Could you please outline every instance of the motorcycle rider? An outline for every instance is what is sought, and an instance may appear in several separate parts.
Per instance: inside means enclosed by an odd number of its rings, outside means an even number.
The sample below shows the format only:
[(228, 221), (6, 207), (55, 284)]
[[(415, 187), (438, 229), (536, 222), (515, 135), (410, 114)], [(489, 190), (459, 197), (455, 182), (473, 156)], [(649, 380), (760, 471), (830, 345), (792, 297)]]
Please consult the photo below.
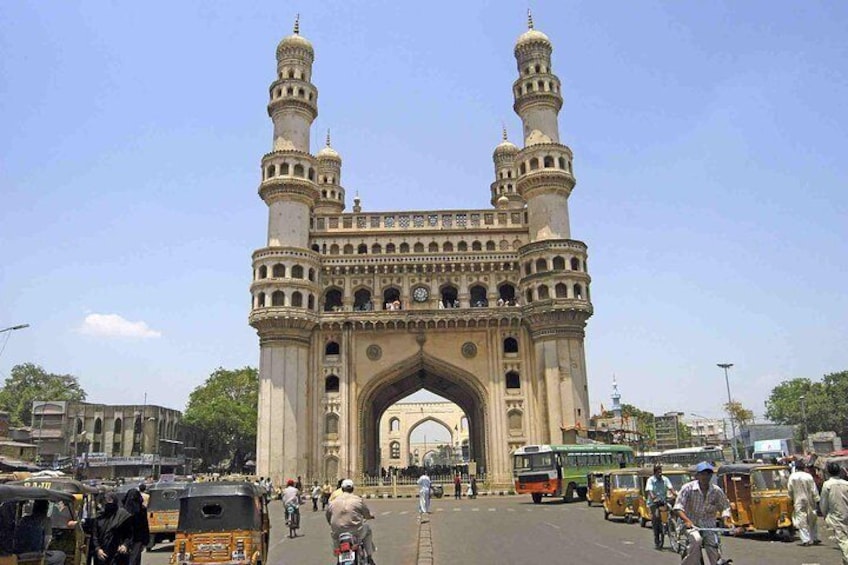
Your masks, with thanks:
[(368, 555), (368, 565), (375, 565), (373, 558), (375, 549), (371, 529), (365, 521), (375, 518), (360, 496), (353, 494), (354, 484), (352, 480), (344, 479), (341, 486), (342, 493), (331, 502), (326, 511), (326, 518), (331, 528), (331, 536), (334, 551), (338, 545), (338, 536), (343, 533), (351, 533), (359, 540)]
[(656, 464), (653, 468), (653, 475), (647, 480), (645, 490), (649, 497), (648, 505), (651, 511), (651, 520), (655, 538), (655, 547), (661, 549), (662, 547), (659, 534), (662, 527), (660, 509), (662, 505), (667, 503), (669, 498), (676, 496), (672, 483), (668, 478), (662, 474), (663, 469), (661, 464)]
[(282, 501), (285, 509), (287, 509), (290, 505), (294, 507), (294, 518), (299, 527), (300, 521), (300, 514), (299, 507), (301, 503), (300, 492), (295, 486), (295, 481), (291, 479), (288, 479), (286, 485), (287, 485), (282, 494)]

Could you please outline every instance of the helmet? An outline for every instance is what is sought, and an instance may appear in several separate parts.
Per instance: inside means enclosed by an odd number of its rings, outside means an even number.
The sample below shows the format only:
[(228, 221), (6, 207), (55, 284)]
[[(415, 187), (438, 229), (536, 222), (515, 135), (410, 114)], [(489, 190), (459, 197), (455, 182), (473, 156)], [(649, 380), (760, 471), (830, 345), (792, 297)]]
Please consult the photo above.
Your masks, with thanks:
[(351, 492), (354, 488), (354, 482), (350, 479), (345, 479), (342, 481), (341, 488), (343, 490), (348, 490), (348, 488)]
[(292, 479), (288, 479), (286, 483), (287, 486), (295, 486), (295, 481)]

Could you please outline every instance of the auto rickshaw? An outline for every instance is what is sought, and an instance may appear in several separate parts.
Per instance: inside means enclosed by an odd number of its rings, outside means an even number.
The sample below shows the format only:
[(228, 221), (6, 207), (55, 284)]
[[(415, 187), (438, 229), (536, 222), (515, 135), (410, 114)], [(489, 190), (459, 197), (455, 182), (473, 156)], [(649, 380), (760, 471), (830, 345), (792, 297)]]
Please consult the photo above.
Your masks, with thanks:
[(0, 486), (0, 565), (43, 565), (45, 557), (44, 552), (14, 553), (15, 539), (15, 530), (21, 519), (31, 512), (33, 502), (37, 500), (46, 500), (50, 502), (48, 513), (52, 527), (52, 539), (48, 550), (61, 550), (65, 553), (67, 565), (79, 565), (85, 562), (88, 547), (81, 522), (74, 510), (74, 495), (54, 490), (9, 484)]
[(13, 485), (38, 488), (58, 491), (69, 495), (73, 498), (70, 504), (57, 504), (55, 508), (51, 508), (51, 519), (53, 523), (53, 541), (50, 548), (64, 551), (66, 556), (66, 565), (81, 565), (85, 563), (91, 538), (91, 532), (68, 524), (73, 520), (77, 520), (81, 522), (86, 518), (92, 518), (96, 515), (95, 496), (99, 493), (98, 489), (84, 484), (77, 480), (70, 477), (30, 477), (24, 480), (8, 484)]
[(639, 468), (623, 468), (606, 472), (604, 476), (604, 496), (603, 500), (604, 518), (609, 520), (610, 516), (623, 517), (626, 523), (633, 523), (640, 497), (639, 490)]
[(604, 488), (604, 473), (600, 471), (596, 472), (587, 473), (587, 492), (586, 497), (587, 505), (591, 507), (593, 503), (599, 504), (603, 504)]
[(793, 503), (788, 493), (787, 485), (789, 472), (786, 466), (767, 464), (728, 464), (718, 468), (717, 475), (718, 485), (724, 490), (731, 504), (731, 519), (734, 526), (744, 528), (748, 531), (764, 530), (773, 536), (778, 533), (791, 540), (794, 535), (792, 524)]
[(148, 552), (157, 544), (166, 541), (174, 541), (178, 524), (180, 501), (180, 497), (187, 487), (188, 483), (178, 483), (158, 483), (147, 490), (150, 496), (147, 508), (150, 534), (150, 541), (147, 547)]
[[(647, 469), (648, 473), (640, 473), (640, 493), (642, 502), (638, 508), (638, 514), (641, 527), (646, 527), (652, 516), (650, 507), (648, 505), (649, 497), (645, 489), (647, 484), (648, 479), (652, 476), (652, 469)], [(669, 479), (675, 492), (679, 492), (684, 484), (692, 480), (692, 474), (686, 469), (678, 467), (663, 467), (663, 475)], [(664, 525), (667, 520), (667, 510), (662, 510), (661, 515)], [(675, 499), (671, 498), (667, 501), (669, 509), (673, 504)]]
[(264, 489), (247, 482), (212, 482), (189, 484), (179, 499), (180, 503), (179, 518), (171, 563), (177, 565), (187, 565), (216, 563), (262, 565), (267, 563), (270, 529), (270, 522)]

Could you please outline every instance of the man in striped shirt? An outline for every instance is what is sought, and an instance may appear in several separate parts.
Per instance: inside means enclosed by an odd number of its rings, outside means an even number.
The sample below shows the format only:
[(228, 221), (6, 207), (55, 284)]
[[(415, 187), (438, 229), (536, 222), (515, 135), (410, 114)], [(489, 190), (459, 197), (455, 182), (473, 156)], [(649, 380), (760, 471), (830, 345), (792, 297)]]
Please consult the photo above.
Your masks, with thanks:
[(693, 528), (697, 527), (715, 528), (716, 515), (719, 511), (727, 524), (730, 519), (730, 503), (721, 488), (711, 482), (715, 467), (706, 462), (700, 462), (696, 468), (695, 480), (685, 484), (680, 491), (673, 509), (688, 530), (689, 545), (687, 553), (683, 560), (681, 565), (699, 565), (701, 561), (701, 550), (704, 546), (710, 565), (716, 565), (720, 556), (716, 544), (712, 543), (705, 545), (701, 533)]

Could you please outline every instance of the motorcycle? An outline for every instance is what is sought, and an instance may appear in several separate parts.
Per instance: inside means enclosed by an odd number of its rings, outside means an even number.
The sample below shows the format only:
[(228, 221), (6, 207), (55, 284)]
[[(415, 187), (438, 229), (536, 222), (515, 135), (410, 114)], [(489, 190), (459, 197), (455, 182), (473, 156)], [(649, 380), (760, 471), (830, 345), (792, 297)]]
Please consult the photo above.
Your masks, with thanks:
[(338, 537), (338, 544), (333, 553), (337, 556), (337, 565), (367, 565), (369, 562), (369, 557), (365, 548), (353, 534), (349, 533), (341, 533)]
[(299, 529), (300, 515), (298, 505), (295, 503), (286, 504), (285, 510), (286, 514), (286, 523), (289, 528), (289, 537), (292, 538), (297, 537), (297, 530)]

